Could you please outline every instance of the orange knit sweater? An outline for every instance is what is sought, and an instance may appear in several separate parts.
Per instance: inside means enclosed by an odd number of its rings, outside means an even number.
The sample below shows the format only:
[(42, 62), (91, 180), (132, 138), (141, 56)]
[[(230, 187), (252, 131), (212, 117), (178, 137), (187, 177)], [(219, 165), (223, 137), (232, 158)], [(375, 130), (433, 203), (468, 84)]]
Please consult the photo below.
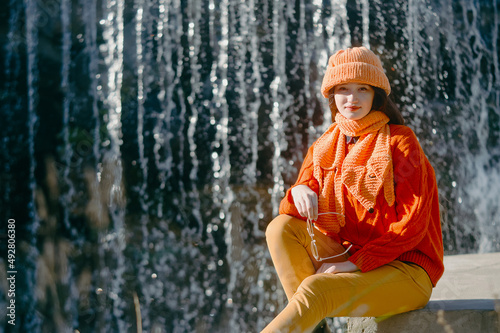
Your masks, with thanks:
[[(390, 142), (394, 172), (394, 182), (395, 204), (389, 206), (382, 191), (378, 194), (373, 213), (369, 213), (361, 203), (343, 187), (345, 210), (345, 224), (337, 234), (328, 235), (346, 247), (352, 244), (349, 260), (358, 266), (362, 272), (369, 271), (395, 260), (412, 262), (422, 267), (428, 274), (434, 286), (442, 275), (444, 270), (443, 261), (443, 245), (440, 220), (437, 186), (434, 171), (423, 151), (416, 137), (410, 128), (400, 125), (390, 125)], [(313, 153), (314, 143), (310, 148), (299, 173), (298, 179), (295, 185), (307, 185), (318, 194), (320, 190), (318, 180), (314, 178)], [(280, 214), (288, 214), (304, 220), (298, 212), (294, 204), (290, 189), (280, 204)]]

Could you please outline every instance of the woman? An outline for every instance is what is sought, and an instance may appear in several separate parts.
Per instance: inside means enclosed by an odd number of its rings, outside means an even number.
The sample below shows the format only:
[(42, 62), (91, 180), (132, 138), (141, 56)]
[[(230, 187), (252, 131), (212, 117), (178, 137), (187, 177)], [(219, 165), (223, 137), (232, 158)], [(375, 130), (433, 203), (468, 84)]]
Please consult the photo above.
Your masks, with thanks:
[(266, 238), (274, 265), (289, 302), (283, 311), (262, 332), (309, 332), (324, 326), (324, 317), (347, 316), (379, 316), (395, 314), (421, 308), (427, 304), (433, 288), (443, 273), (443, 249), (437, 187), (434, 171), (424, 154), (413, 132), (406, 126), (400, 112), (388, 98), (390, 85), (379, 59), (374, 53), (363, 47), (342, 50), (331, 56), (321, 89), (323, 96), (328, 98), (335, 122), (310, 148), (299, 173), (298, 180), (287, 193), (280, 206), (280, 215), (271, 222), (266, 231)]

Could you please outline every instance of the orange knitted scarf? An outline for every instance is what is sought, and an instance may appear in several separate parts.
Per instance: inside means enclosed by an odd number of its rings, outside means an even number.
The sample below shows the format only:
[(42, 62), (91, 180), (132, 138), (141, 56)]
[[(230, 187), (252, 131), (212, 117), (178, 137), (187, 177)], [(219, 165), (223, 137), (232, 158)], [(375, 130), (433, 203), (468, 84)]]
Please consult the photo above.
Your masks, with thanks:
[[(314, 176), (320, 184), (318, 203), (320, 212), (337, 212), (344, 215), (329, 214), (321, 215), (315, 223), (319, 230), (327, 234), (338, 233), (341, 227), (345, 225), (345, 212), (343, 186), (369, 211), (373, 211), (377, 195), (383, 186), (386, 200), (391, 207), (395, 202), (392, 158), (390, 148), (390, 131), (388, 123), (389, 119), (385, 114), (379, 111), (372, 111), (366, 116), (359, 120), (348, 120), (338, 112), (335, 117), (335, 121), (325, 133), (316, 141), (313, 151)], [(360, 137), (354, 147), (346, 154), (346, 136)]]

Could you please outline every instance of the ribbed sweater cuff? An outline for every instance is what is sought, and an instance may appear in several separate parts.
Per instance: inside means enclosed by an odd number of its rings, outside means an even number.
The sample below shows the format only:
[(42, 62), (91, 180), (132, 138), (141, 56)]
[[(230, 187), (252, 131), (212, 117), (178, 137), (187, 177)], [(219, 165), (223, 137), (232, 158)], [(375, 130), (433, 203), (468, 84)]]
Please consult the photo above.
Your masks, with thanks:
[(363, 272), (367, 272), (379, 267), (385, 264), (377, 260), (374, 260), (374, 258), (365, 252), (361, 250), (359, 251), (358, 251), (348, 259), (352, 262)]

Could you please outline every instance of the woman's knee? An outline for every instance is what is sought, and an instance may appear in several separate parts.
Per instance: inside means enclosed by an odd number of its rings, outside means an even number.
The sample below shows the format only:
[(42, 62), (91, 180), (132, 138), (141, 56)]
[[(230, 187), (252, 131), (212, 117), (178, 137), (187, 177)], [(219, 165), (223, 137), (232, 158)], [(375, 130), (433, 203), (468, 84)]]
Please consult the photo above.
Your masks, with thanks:
[(267, 227), (265, 233), (268, 240), (275, 237), (277, 235), (278, 235), (282, 234), (284, 230), (287, 223), (287, 218), (286, 220), (287, 215), (279, 215), (270, 222)]
[(295, 220), (299, 220), (294, 217), (286, 214), (282, 214), (273, 219), (268, 225), (265, 232), (266, 236), (266, 240), (271, 240), (277, 237), (281, 238), (286, 231), (290, 228), (290, 224)]

